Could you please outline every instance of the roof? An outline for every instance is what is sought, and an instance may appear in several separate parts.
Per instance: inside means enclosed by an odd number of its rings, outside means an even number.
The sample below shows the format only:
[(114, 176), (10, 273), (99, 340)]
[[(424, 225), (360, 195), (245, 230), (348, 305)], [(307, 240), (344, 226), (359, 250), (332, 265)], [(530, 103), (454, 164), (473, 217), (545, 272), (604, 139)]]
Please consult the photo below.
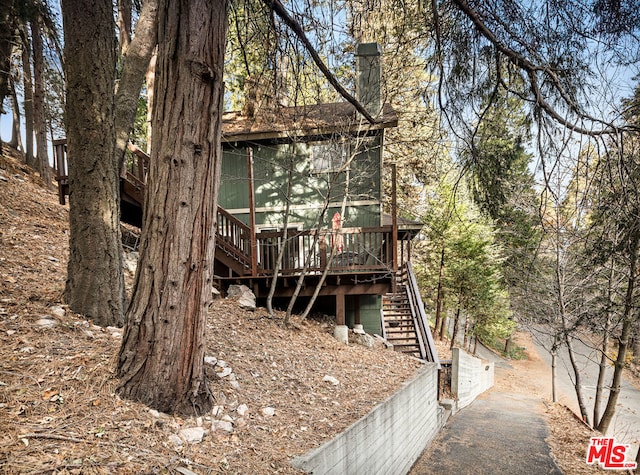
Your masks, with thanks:
[[(413, 239), (420, 231), (424, 227), (423, 223), (398, 216), (397, 218), (398, 234), (401, 239)], [(382, 217), (382, 226), (392, 226), (393, 222), (393, 218), (391, 214), (384, 213)]]
[(245, 116), (240, 112), (228, 112), (223, 114), (222, 143), (235, 142), (251, 140), (260, 140), (328, 135), (336, 133), (362, 133), (397, 126), (398, 120), (396, 112), (388, 103), (384, 105), (383, 112), (375, 124), (371, 124), (356, 112), (355, 108), (349, 102), (308, 105), (296, 107), (281, 107), (276, 111), (267, 113), (261, 112), (252, 117)]

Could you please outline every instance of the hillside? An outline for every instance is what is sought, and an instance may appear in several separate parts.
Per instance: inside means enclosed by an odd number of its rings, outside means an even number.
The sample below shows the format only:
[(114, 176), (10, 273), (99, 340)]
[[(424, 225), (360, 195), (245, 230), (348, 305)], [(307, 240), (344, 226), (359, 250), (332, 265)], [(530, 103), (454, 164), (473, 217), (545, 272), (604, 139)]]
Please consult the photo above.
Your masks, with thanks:
[[(235, 302), (219, 298), (208, 316), (208, 356), (218, 365), (209, 364), (211, 387), (217, 404), (213, 412), (198, 419), (184, 419), (174, 415), (161, 414), (133, 401), (121, 400), (116, 394), (115, 366), (122, 330), (115, 328), (102, 329), (68, 310), (61, 301), (66, 275), (68, 232), (68, 207), (58, 205), (56, 192), (47, 190), (41, 180), (22, 164), (16, 152), (0, 158), (0, 427), (0, 472), (7, 473), (173, 473), (176, 469), (198, 473), (295, 473), (288, 463), (290, 457), (302, 453), (333, 437), (391, 394), (418, 369), (421, 363), (380, 346), (370, 349), (354, 344), (340, 345), (332, 337), (332, 319), (297, 321), (292, 329), (283, 328), (280, 318), (270, 319), (262, 309), (249, 313), (239, 310)], [(200, 443), (184, 442), (189, 433), (204, 437)], [(323, 379), (331, 375), (338, 384)]]

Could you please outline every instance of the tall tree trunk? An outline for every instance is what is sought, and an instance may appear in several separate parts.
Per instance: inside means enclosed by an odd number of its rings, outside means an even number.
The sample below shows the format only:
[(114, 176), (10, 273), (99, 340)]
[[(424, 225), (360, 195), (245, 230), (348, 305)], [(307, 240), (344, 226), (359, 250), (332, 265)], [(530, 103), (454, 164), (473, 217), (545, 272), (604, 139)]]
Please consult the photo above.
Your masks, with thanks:
[[(124, 56), (127, 54), (128, 48), (131, 42), (132, 24), (132, 0), (118, 0), (117, 5), (118, 10), (117, 23), (119, 34), (120, 55)], [(137, 34), (137, 25), (136, 27), (136, 36)]]
[(10, 146), (16, 149), (23, 150), (21, 135), (21, 128), (20, 124), (21, 120), (21, 116), (20, 109), (14, 82), (12, 77), (11, 79), (11, 92), (12, 114), (12, 130), (11, 139), (9, 143)]
[(34, 121), (33, 98), (33, 84), (31, 68), (31, 43), (29, 37), (28, 29), (26, 26), (21, 30), (22, 42), (23, 83), (25, 126), (25, 156), (26, 164), (36, 169), (34, 146)]
[(141, 13), (136, 25), (135, 36), (127, 48), (115, 98), (115, 105), (116, 161), (119, 171), (124, 163), (126, 149), (130, 133), (134, 125), (139, 97), (152, 54), (157, 43), (157, 22), (158, 0), (144, 0)]
[(565, 342), (574, 375), (574, 386), (577, 400), (583, 421), (589, 425), (589, 416), (584, 399), (582, 389), (582, 375), (575, 358), (575, 351), (573, 347), (573, 339), (570, 335), (566, 334), (567, 326), (564, 327), (565, 333)]
[(33, 98), (34, 110), (34, 126), (36, 134), (37, 156), (37, 169), (47, 188), (52, 188), (51, 176), (48, 155), (46, 124), (45, 86), (44, 67), (44, 49), (41, 28), (41, 18), (37, 15), (31, 23), (31, 28), (33, 45), (34, 81), (34, 94)]
[(266, 301), (267, 310), (269, 315), (273, 317), (273, 299), (276, 290), (278, 277), (287, 245), (289, 216), (290, 210), (291, 194), (293, 183), (293, 169), (295, 165), (293, 160), (294, 154), (291, 154), (289, 160), (287, 178), (287, 188), (285, 196), (285, 208), (283, 218), (282, 245), (280, 246), (273, 271), (273, 276), (271, 281), (268, 295)]
[(458, 331), (460, 313), (461, 311), (461, 301), (459, 297), (457, 308), (455, 314), (453, 330), (450, 344), (450, 348), (453, 349), (455, 345)]
[(440, 340), (442, 340), (444, 332), (440, 329), (439, 331), (440, 325), (444, 326), (444, 320), (442, 317), (443, 289), (444, 270), (445, 260), (445, 246), (443, 245), (442, 247), (440, 259), (439, 273), (437, 291), (435, 326), (434, 331), (436, 335), (440, 330)]
[(636, 318), (632, 348), (634, 359), (640, 365), (640, 318)]
[(557, 345), (555, 340), (551, 350), (551, 357), (552, 361), (551, 365), (552, 373), (552, 402), (556, 403), (558, 402), (557, 393)]
[(120, 205), (118, 164), (114, 162), (115, 146), (113, 93), (115, 84), (115, 28), (111, 0), (62, 0), (62, 11), (65, 28), (65, 66), (67, 90), (66, 115), (69, 178), (70, 184), (70, 248), (65, 297), (72, 311), (86, 315), (100, 325), (122, 325), (124, 317), (124, 281), (122, 267), (122, 251), (119, 212)]
[(622, 375), (625, 364), (626, 353), (632, 329), (638, 317), (636, 313), (635, 287), (637, 275), (637, 265), (640, 235), (639, 229), (634, 229), (630, 237), (629, 250), (629, 264), (627, 282), (627, 287), (624, 302), (624, 309), (622, 317), (623, 324), (621, 334), (618, 345), (618, 352), (614, 366), (614, 372), (607, 403), (601, 419), (596, 428), (605, 435), (615, 413), (618, 398), (621, 388)]
[(611, 259), (607, 288), (607, 302), (605, 326), (602, 341), (598, 375), (595, 398), (594, 402), (593, 421), (594, 426), (599, 425), (600, 419), (600, 408), (604, 387), (608, 360), (609, 340), (611, 333), (612, 320), (611, 307), (613, 304), (613, 295), (614, 261)]
[(8, 0), (2, 0), (0, 3), (0, 112), (4, 112), (3, 107), (4, 98), (10, 93), (10, 84), (11, 54), (13, 49), (14, 41), (15, 13), (13, 6), (13, 2)]
[(202, 413), (210, 408), (211, 400), (204, 369), (206, 315), (212, 299), (212, 286), (217, 193), (222, 154), (221, 145), (224, 52), (227, 22), (226, 1), (168, 0), (159, 8), (159, 36), (157, 88), (164, 100), (157, 103), (153, 114), (154, 134), (140, 250), (140, 261), (118, 362), (119, 392), (122, 396), (140, 401), (165, 412)]

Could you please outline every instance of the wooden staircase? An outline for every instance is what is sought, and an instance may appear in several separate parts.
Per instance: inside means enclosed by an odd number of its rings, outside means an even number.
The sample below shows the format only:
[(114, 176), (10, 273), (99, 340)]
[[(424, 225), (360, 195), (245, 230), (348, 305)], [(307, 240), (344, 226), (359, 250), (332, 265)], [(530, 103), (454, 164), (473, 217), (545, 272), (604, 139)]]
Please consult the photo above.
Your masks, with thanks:
[(404, 285), (400, 285), (396, 293), (388, 293), (382, 296), (382, 307), (384, 327), (384, 332), (386, 336), (386, 340), (398, 351), (420, 358), (420, 346), (415, 326), (408, 295)]
[[(255, 253), (252, 248), (249, 227), (219, 206), (217, 212), (216, 258), (239, 276), (250, 275), (256, 268)], [(150, 161), (150, 156), (130, 143), (128, 148), (131, 153), (120, 174), (121, 216), (121, 221), (141, 228), (147, 175)], [(69, 188), (66, 138), (53, 141), (56, 167), (56, 179), (58, 183), (59, 202), (64, 205), (69, 194)]]
[(427, 317), (412, 268), (411, 263), (407, 262), (405, 266), (396, 277), (396, 292), (383, 295), (381, 314), (383, 337), (398, 351), (439, 365), (439, 360), (429, 326)]

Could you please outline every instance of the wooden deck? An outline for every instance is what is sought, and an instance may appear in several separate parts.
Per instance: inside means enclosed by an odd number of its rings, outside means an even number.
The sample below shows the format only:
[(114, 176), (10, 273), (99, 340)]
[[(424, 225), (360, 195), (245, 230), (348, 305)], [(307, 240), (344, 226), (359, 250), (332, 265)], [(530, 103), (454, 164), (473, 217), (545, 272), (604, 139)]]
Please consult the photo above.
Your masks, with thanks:
[[(250, 227), (219, 206), (217, 218), (216, 253), (216, 276), (221, 279), (267, 278), (273, 277), (279, 251), (284, 248), (283, 256), (278, 275), (289, 277), (305, 273), (311, 276), (320, 274), (328, 267), (329, 274), (376, 274), (380, 276), (391, 276), (402, 263), (394, 264), (394, 226), (385, 226), (370, 228), (315, 229), (290, 231), (285, 240), (282, 232), (271, 231), (253, 232)], [(121, 211), (122, 221), (141, 227), (146, 180), (150, 157), (135, 146), (130, 146), (128, 156), (120, 175)], [(69, 191), (68, 166), (65, 140), (56, 140), (54, 144), (59, 198), (61, 204), (65, 204)]]

